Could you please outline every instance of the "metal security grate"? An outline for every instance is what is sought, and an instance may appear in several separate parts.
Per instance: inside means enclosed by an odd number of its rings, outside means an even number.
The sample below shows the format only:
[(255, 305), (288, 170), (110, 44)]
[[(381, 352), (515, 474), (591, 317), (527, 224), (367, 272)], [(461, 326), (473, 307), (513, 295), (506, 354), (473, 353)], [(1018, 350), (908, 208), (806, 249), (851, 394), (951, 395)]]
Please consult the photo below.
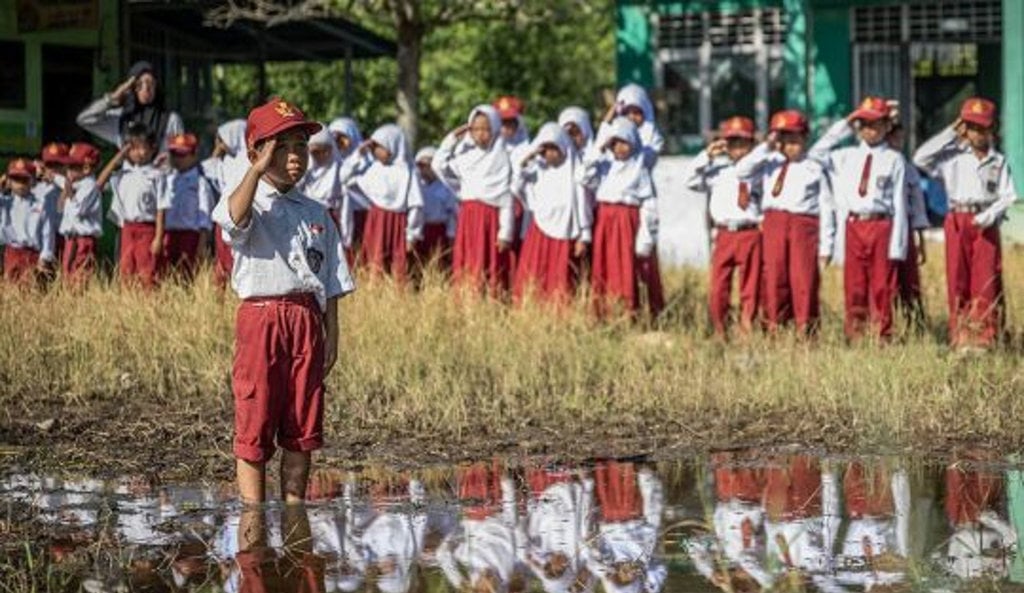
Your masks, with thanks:
[(762, 9), (728, 13), (703, 13), (665, 14), (659, 15), (658, 32), (658, 44), (660, 49), (685, 49), (700, 48), (706, 40), (714, 47), (726, 47), (755, 44), (759, 30), (765, 44), (782, 44), (786, 34), (786, 15), (781, 9)]
[(916, 2), (900, 5), (852, 7), (852, 30), (854, 42), (869, 43), (898, 43), (910, 41), (944, 41), (961, 42), (997, 40), (1001, 38), (1001, 0), (933, 0), (926, 2)]

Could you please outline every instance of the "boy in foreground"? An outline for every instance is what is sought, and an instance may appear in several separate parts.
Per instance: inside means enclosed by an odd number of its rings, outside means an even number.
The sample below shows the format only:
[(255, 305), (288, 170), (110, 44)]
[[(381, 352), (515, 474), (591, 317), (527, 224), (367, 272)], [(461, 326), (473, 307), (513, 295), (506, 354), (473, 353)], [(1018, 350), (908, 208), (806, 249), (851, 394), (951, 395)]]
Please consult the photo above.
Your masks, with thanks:
[(294, 189), (308, 166), (307, 138), (320, 129), (320, 124), (308, 121), (298, 108), (282, 100), (274, 99), (249, 113), (246, 138), (250, 167), (236, 189), (214, 209), (213, 219), (221, 228), (233, 251), (232, 286), (242, 300), (236, 317), (236, 339), (232, 382), (235, 407), (234, 451), (240, 497), (244, 503), (260, 503), (266, 499), (266, 464), (272, 457), (276, 446), (282, 447), (281, 472), (281, 497), (288, 503), (299, 503), (304, 499), (311, 463), (311, 452), (323, 446), (324, 379), (337, 359), (339, 332), (336, 300), (355, 289), (342, 250), (337, 229), (324, 207)]

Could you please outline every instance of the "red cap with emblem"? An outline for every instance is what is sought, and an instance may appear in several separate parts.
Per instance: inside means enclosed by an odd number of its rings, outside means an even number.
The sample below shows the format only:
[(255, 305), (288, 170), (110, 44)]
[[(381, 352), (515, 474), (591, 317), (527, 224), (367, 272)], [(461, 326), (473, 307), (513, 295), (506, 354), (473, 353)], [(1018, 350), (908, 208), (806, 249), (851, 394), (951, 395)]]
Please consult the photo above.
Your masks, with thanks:
[(719, 131), (721, 137), (727, 139), (734, 138), (753, 139), (755, 134), (755, 123), (749, 118), (741, 116), (735, 116), (720, 122)]
[(977, 97), (966, 99), (960, 111), (960, 117), (963, 121), (987, 128), (993, 127), (996, 121), (996, 107), (994, 103), (988, 99)]
[(798, 110), (785, 110), (775, 113), (772, 117), (770, 123), (770, 130), (774, 132), (782, 132), (805, 133), (809, 130), (807, 121), (804, 115)]
[(246, 140), (248, 146), (253, 147), (260, 141), (270, 138), (289, 130), (300, 129), (308, 135), (314, 134), (322, 129), (321, 123), (307, 120), (303, 112), (297, 107), (280, 98), (272, 98), (269, 102), (253, 109), (249, 114), (247, 119)]
[(890, 117), (891, 111), (887, 101), (883, 98), (870, 96), (865, 98), (851, 116), (855, 120), (860, 120), (872, 122)]
[(40, 156), (41, 161), (45, 164), (66, 164), (69, 148), (65, 143), (53, 142), (44, 146)]
[(35, 177), (36, 169), (33, 163), (28, 159), (19, 157), (9, 162), (7, 166), (7, 176), (11, 178), (26, 179), (31, 179)]
[(173, 136), (168, 143), (168, 151), (175, 154), (190, 154), (194, 153), (198, 145), (198, 139), (193, 133), (178, 134)]
[(493, 103), (493, 107), (497, 110), (501, 119), (511, 119), (518, 118), (525, 110), (525, 104), (517, 97), (509, 95), (500, 97)]
[(94, 165), (98, 163), (100, 157), (100, 153), (98, 149), (89, 143), (80, 142), (72, 144), (68, 152), (66, 163), (70, 165)]

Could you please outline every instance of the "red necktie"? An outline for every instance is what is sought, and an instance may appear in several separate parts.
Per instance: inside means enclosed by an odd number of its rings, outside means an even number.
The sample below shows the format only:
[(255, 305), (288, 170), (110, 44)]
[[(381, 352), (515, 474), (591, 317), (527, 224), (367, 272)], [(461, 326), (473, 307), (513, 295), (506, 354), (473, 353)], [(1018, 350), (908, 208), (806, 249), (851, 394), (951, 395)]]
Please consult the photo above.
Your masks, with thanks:
[(778, 197), (782, 192), (786, 176), (790, 163), (787, 159), (783, 165), (781, 170), (777, 178), (772, 190), (772, 197)]
[(746, 182), (740, 182), (739, 187), (737, 204), (741, 210), (746, 210), (750, 204), (750, 193), (749, 184)]
[(858, 190), (859, 194), (862, 198), (866, 196), (868, 191), (868, 186), (870, 177), (870, 173), (873, 155), (869, 153), (864, 162), (862, 173)]

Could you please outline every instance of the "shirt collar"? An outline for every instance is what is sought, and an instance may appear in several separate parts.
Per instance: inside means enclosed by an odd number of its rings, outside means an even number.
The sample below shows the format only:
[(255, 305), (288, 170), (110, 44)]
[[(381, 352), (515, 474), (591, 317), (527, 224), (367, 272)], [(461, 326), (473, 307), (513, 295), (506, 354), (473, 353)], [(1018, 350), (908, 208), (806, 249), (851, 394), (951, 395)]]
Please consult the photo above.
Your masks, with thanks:
[(279, 198), (287, 198), (293, 200), (297, 200), (300, 195), (297, 186), (293, 186), (290, 190), (284, 193), (280, 192), (277, 188), (267, 181), (260, 179), (257, 186), (256, 197), (265, 200), (269, 200)]

